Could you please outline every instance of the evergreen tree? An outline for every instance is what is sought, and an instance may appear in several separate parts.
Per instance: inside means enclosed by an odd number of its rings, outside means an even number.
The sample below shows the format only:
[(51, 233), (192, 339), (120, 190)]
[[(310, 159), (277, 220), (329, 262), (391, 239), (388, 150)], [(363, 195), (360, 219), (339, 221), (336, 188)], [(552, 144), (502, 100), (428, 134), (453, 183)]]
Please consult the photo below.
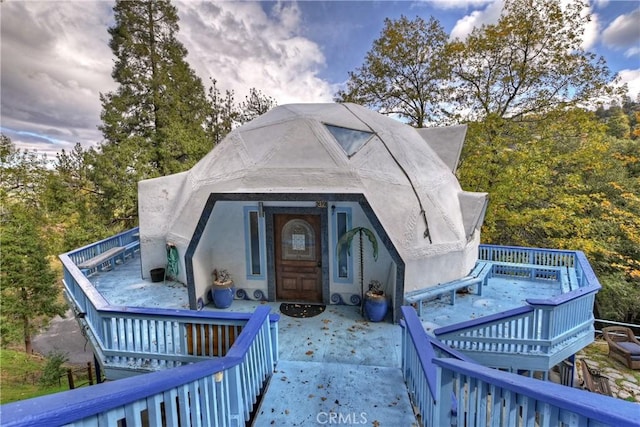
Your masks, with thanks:
[(0, 147), (2, 176), (0, 196), (0, 246), (1, 250), (0, 283), (1, 330), (4, 344), (7, 337), (13, 337), (16, 329), (21, 331), (26, 351), (31, 354), (31, 336), (40, 327), (42, 322), (57, 314), (61, 316), (64, 312), (63, 306), (58, 300), (60, 295), (55, 276), (47, 258), (46, 233), (48, 223), (46, 214), (43, 210), (41, 200), (48, 171), (45, 158), (32, 152), (16, 150), (9, 138), (2, 135)]
[(240, 124), (248, 122), (267, 112), (278, 104), (275, 99), (263, 93), (255, 88), (251, 88), (249, 95), (246, 96), (244, 101), (239, 105), (239, 120)]
[(55, 315), (64, 315), (64, 305), (59, 301), (60, 291), (56, 282), (56, 277), (49, 263), (45, 243), (42, 238), (40, 228), (42, 220), (38, 212), (16, 202), (10, 202), (3, 207), (1, 219), (0, 245), (2, 249), (2, 267), (0, 271), (0, 284), (2, 319), (4, 329), (12, 325), (22, 331), (26, 353), (32, 353), (31, 337), (42, 326), (42, 322)]
[(207, 134), (210, 140), (216, 145), (232, 130), (240, 115), (234, 100), (234, 92), (231, 90), (225, 90), (224, 96), (217, 86), (217, 80), (212, 78), (208, 93), (208, 98), (210, 105), (210, 111), (206, 123)]
[(101, 94), (103, 123), (100, 127), (105, 139), (99, 150), (91, 156), (94, 172), (93, 178), (104, 198), (104, 206), (114, 221), (122, 220), (129, 224), (135, 223), (136, 216), (137, 182), (144, 179), (175, 173), (188, 169), (212, 148), (212, 142), (206, 137), (205, 124), (210, 107), (201, 81), (185, 61), (187, 51), (175, 37), (179, 28), (176, 8), (167, 0), (145, 0), (131, 1), (117, 0), (114, 7), (115, 25), (108, 30), (111, 36), (110, 46), (116, 58), (112, 76), (119, 86), (113, 93)]

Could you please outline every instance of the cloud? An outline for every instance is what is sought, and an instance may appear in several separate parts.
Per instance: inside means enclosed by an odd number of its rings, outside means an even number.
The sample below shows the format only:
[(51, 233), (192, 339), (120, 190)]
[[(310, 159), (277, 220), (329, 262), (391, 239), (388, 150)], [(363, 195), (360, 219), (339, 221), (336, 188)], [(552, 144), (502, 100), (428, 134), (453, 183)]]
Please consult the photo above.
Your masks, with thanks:
[[(2, 41), (2, 130), (20, 147), (36, 148), (42, 152), (53, 152), (70, 148), (78, 141), (85, 146), (98, 144), (103, 138), (99, 130), (101, 106), (99, 95), (117, 89), (111, 75), (114, 58), (108, 45), (110, 37), (106, 29), (113, 24), (113, 2), (97, 1), (53, 2), (17, 2), (3, 2), (1, 15)], [(302, 36), (300, 12), (295, 3), (211, 2), (180, 1), (174, 3), (178, 10), (180, 30), (177, 36), (189, 52), (187, 60), (202, 80), (206, 88), (210, 85), (210, 77), (217, 78), (221, 90), (230, 89), (236, 91), (236, 101), (242, 101), (252, 86), (282, 103), (294, 102), (330, 102), (335, 88), (318, 77), (318, 71), (327, 65), (319, 45)]]
[(594, 8), (599, 9), (603, 9), (607, 7), (609, 3), (609, 0), (594, 0), (592, 3)]
[(259, 3), (235, 2), (220, 2), (216, 3), (185, 1), (176, 3), (181, 21), (181, 30), (178, 37), (189, 51), (187, 59), (208, 86), (209, 77), (217, 79), (220, 88), (234, 90), (241, 100), (254, 87), (275, 98), (279, 104), (294, 102), (330, 102), (335, 88), (317, 76), (319, 71), (326, 66), (323, 53), (317, 44), (299, 35), (301, 31), (300, 11), (295, 3), (263, 3), (264, 7)]
[(625, 54), (628, 58), (640, 52), (640, 24), (640, 7), (628, 14), (624, 14), (619, 16), (613, 21), (609, 25), (603, 32), (602, 36), (604, 44), (614, 49), (618, 50), (627, 49)]
[(450, 9), (460, 9), (477, 8), (486, 5), (494, 0), (423, 0), (431, 6), (437, 9), (441, 9), (445, 10)]
[[(100, 111), (99, 92), (111, 89), (114, 85), (110, 77), (111, 61), (107, 29), (111, 13), (111, 4), (104, 2), (7, 2), (2, 5), (2, 91), (2, 127), (22, 131), (11, 136), (17, 146), (21, 141), (30, 146), (40, 144), (41, 151), (57, 151), (60, 146), (69, 147), (78, 142), (88, 144), (100, 141), (100, 133), (97, 129)], [(48, 133), (38, 139), (39, 132)]]
[(595, 12), (594, 14), (590, 6), (585, 6), (580, 14), (583, 18), (590, 14), (590, 18), (584, 26), (584, 31), (583, 33), (581, 47), (586, 50), (591, 49), (596, 43), (598, 39), (600, 32), (600, 27), (599, 16)]
[[(450, 37), (452, 39), (458, 38), (464, 40), (474, 29), (483, 25), (487, 25), (496, 24), (500, 18), (504, 5), (504, 0), (494, 0), (481, 10), (475, 10), (457, 21), (451, 32)], [(598, 15), (591, 13), (591, 8), (586, 4), (581, 13), (582, 17), (591, 14), (590, 20), (585, 24), (581, 48), (588, 49), (594, 46), (597, 40), (600, 28)], [(561, 4), (563, 8), (570, 4), (570, 0), (562, 0)], [(460, 3), (475, 3), (474, 2), (462, 2)]]
[(636, 69), (625, 69), (618, 72), (618, 77), (619, 75), (621, 85), (626, 83), (628, 87), (628, 94), (632, 100), (637, 99), (640, 93), (640, 68)]
[(497, 23), (500, 17), (504, 4), (504, 0), (496, 0), (489, 3), (483, 10), (475, 10), (457, 21), (451, 32), (450, 37), (452, 40), (457, 38), (464, 40), (474, 29), (483, 25), (489, 25)]

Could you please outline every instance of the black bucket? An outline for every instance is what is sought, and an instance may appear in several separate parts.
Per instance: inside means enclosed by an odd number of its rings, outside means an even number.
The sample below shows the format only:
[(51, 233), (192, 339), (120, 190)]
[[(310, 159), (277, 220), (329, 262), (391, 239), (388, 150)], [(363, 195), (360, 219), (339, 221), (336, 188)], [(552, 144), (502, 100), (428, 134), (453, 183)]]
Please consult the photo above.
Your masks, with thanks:
[(159, 282), (164, 281), (165, 277), (165, 268), (157, 268), (150, 270), (151, 280), (153, 282)]

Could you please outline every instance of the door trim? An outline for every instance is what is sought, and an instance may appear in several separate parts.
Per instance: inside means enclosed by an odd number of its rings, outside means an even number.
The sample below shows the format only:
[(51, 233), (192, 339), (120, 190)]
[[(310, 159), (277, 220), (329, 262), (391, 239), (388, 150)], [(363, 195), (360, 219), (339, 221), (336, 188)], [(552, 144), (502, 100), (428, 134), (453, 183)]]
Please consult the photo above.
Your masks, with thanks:
[(286, 214), (301, 215), (308, 214), (320, 216), (321, 261), (322, 260), (321, 274), (322, 300), (324, 304), (330, 304), (329, 256), (328, 245), (328, 214), (326, 208), (308, 207), (272, 207), (264, 206), (266, 242), (268, 299), (270, 301), (276, 301), (276, 278), (275, 255), (274, 226), (274, 214)]

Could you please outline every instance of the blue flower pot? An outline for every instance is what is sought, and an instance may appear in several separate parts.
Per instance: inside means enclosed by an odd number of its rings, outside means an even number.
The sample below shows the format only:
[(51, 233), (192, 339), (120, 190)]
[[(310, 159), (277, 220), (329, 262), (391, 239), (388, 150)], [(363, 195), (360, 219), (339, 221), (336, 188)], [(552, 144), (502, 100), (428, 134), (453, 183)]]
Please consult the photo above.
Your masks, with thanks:
[(383, 320), (386, 316), (388, 308), (388, 303), (386, 297), (383, 295), (377, 295), (369, 293), (365, 294), (364, 309), (364, 314), (366, 318), (370, 321), (375, 322), (379, 322)]
[(213, 300), (215, 307), (223, 309), (231, 306), (234, 297), (234, 293), (232, 285), (226, 286), (222, 286), (214, 285), (211, 289), (211, 299)]

